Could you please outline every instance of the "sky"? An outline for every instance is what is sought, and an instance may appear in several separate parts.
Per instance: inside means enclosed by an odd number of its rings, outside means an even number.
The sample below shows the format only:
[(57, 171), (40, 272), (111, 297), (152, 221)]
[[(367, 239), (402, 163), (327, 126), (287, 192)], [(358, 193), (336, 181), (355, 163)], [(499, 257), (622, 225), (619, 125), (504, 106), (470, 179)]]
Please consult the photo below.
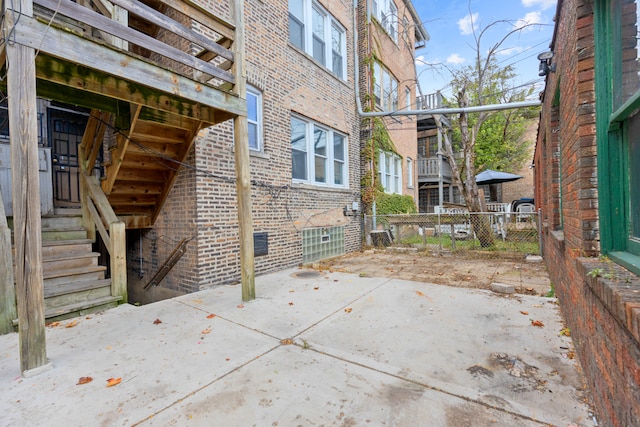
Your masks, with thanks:
[(425, 47), (416, 51), (416, 64), (423, 95), (433, 93), (440, 89), (445, 96), (451, 95), (450, 81), (451, 75), (442, 64), (455, 69), (473, 64), (476, 44), (473, 29), (478, 35), (487, 25), (498, 22), (482, 35), (480, 51), (484, 57), (488, 50), (513, 29), (520, 28), (526, 23), (535, 25), (528, 26), (509, 37), (501, 46), (496, 58), (502, 66), (513, 64), (518, 76), (513, 82), (517, 85), (535, 84), (540, 89), (535, 91), (535, 96), (543, 89), (544, 78), (538, 76), (538, 54), (549, 50), (553, 29), (556, 0), (413, 0), (414, 5), (430, 37)]

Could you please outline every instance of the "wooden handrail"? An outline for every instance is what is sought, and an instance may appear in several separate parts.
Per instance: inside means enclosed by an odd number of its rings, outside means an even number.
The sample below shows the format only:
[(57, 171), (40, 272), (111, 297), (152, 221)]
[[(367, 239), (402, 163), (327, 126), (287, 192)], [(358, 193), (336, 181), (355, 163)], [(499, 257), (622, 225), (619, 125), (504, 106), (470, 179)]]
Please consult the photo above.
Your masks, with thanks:
[(127, 302), (126, 248), (125, 224), (116, 216), (96, 177), (89, 175), (85, 169), (80, 172), (83, 213), (83, 222), (92, 224), (98, 231), (110, 255), (111, 291), (112, 296), (121, 296), (123, 302)]
[(2, 190), (0, 187), (0, 335), (15, 331), (12, 322), (17, 316), (16, 297), (14, 283), (12, 254), (11, 243), (11, 232), (7, 223), (2, 195)]
[(182, 65), (208, 80), (214, 78), (235, 85), (235, 76), (215, 63), (209, 62), (214, 58), (220, 57), (234, 63), (235, 55), (228, 47), (228, 41), (235, 38), (235, 26), (190, 2), (171, 0), (161, 0), (162, 3), (184, 14), (191, 20), (199, 22), (206, 32), (214, 32), (219, 35), (219, 40), (213, 40), (152, 8), (140, 2), (132, 0), (114, 0), (106, 3), (128, 11), (159, 27), (167, 30), (189, 45), (201, 46), (196, 55), (189, 49), (185, 51), (179, 47), (164, 42), (117, 21), (103, 14), (107, 8), (103, 4), (99, 11), (68, 0), (32, 0), (35, 4), (82, 23), (94, 29), (123, 41), (120, 47), (130, 44), (135, 45)]

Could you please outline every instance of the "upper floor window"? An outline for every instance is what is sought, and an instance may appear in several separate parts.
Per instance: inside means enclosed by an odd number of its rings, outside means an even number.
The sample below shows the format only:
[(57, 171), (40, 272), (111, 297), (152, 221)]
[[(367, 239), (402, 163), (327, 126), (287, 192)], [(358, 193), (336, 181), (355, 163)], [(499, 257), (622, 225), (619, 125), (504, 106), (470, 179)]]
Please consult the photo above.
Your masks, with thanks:
[(393, 193), (402, 194), (402, 172), (401, 159), (397, 154), (390, 152), (381, 152), (379, 156), (378, 173), (381, 185), (386, 193)]
[(398, 82), (386, 69), (377, 62), (374, 62), (374, 94), (376, 107), (377, 107), (385, 111), (394, 111), (398, 109)]
[(411, 158), (407, 158), (407, 187), (412, 188), (413, 188), (413, 161)]
[(346, 43), (345, 30), (334, 17), (330, 14), (318, 3), (312, 0), (289, 0), (289, 39), (292, 44), (309, 54), (317, 61), (329, 69), (337, 76), (344, 79), (346, 74), (344, 55), (346, 51)]
[(372, 8), (371, 13), (382, 25), (385, 30), (393, 40), (397, 43), (398, 39), (398, 10), (393, 0), (372, 0)]
[(249, 149), (255, 151), (263, 151), (262, 134), (262, 94), (256, 89), (248, 85), (246, 94), (247, 106), (248, 132)]
[(302, 118), (292, 116), (291, 121), (292, 176), (294, 181), (302, 182), (331, 187), (346, 187), (347, 185), (346, 136), (334, 130)]

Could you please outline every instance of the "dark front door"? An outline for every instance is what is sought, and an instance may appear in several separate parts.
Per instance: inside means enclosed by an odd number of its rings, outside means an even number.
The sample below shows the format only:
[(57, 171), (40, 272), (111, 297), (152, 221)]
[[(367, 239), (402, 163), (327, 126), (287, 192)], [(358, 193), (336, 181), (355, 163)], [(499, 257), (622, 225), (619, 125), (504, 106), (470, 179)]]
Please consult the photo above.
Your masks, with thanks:
[(69, 111), (48, 108), (48, 120), (49, 142), (52, 147), (54, 207), (80, 207), (78, 147), (82, 140), (87, 122), (87, 116)]

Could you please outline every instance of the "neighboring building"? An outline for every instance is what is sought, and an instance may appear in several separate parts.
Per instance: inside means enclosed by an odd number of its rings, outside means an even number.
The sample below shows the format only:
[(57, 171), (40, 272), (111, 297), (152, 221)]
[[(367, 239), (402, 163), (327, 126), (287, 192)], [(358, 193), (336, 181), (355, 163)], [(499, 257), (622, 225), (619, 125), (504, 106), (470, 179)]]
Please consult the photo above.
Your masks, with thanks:
[[(419, 196), (418, 208), (420, 213), (433, 213), (435, 207), (447, 202), (456, 203), (464, 203), (457, 187), (453, 184), (452, 170), (443, 147), (444, 139), (437, 127), (433, 114), (427, 114), (417, 117), (418, 124), (417, 147), (418, 151), (417, 170), (418, 174)], [(444, 107), (443, 98), (440, 92), (426, 95), (418, 99), (418, 109), (428, 110)], [(444, 128), (450, 128), (449, 119), (441, 114), (439, 118)]]
[(599, 426), (636, 426), (640, 418), (640, 219), (640, 131), (637, 112), (640, 107), (640, 86), (638, 36), (640, 9), (636, 0), (560, 0), (557, 5), (556, 24), (551, 46), (554, 56), (540, 68), (548, 68), (535, 156), (535, 201), (542, 214), (542, 244), (548, 271), (597, 407)]
[[(417, 79), (415, 65), (415, 50), (424, 46), (429, 37), (410, 0), (376, 0), (370, 1), (360, 0), (359, 5), (359, 34), (358, 49), (360, 72), (360, 91), (363, 108), (367, 111), (383, 111), (414, 110), (416, 106)], [(410, 195), (417, 204), (418, 198), (418, 186), (416, 165), (418, 154), (416, 145), (417, 131), (417, 122), (415, 116), (399, 116), (397, 117), (374, 118), (364, 119), (362, 125), (363, 175), (374, 173), (377, 181), (386, 193)], [(378, 125), (386, 129), (391, 143), (385, 142)]]

